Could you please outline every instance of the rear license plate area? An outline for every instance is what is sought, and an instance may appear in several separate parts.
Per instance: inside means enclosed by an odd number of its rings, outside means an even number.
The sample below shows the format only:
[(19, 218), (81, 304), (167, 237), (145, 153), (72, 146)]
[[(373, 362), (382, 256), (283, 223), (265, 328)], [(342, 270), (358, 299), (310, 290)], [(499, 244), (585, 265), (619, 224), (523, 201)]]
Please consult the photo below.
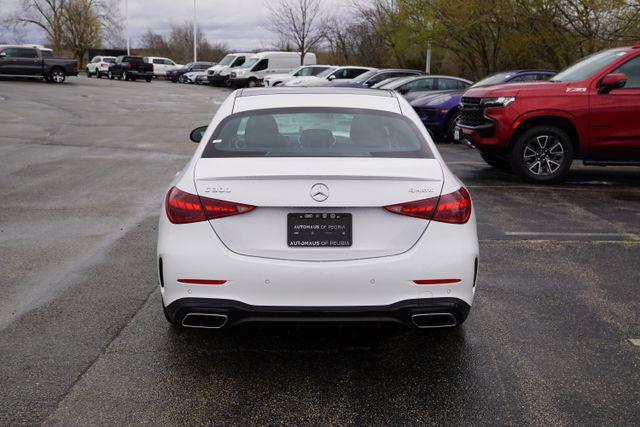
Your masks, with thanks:
[(289, 213), (287, 219), (287, 234), (288, 246), (293, 247), (348, 247), (352, 245), (352, 214), (348, 213)]

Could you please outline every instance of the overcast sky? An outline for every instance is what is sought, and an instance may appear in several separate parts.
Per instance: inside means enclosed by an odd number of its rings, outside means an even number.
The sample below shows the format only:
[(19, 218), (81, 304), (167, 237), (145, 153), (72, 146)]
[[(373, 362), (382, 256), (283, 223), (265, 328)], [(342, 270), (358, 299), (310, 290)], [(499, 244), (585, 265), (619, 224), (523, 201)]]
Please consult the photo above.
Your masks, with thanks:
[[(267, 16), (266, 0), (197, 0), (198, 24), (204, 32), (210, 42), (225, 42), (232, 50), (240, 50), (270, 47), (275, 38), (264, 29)], [(166, 34), (172, 24), (191, 22), (193, 15), (193, 0), (129, 0), (129, 26), (133, 46), (137, 46), (141, 35), (150, 28), (159, 33)], [(33, 43), (44, 43), (44, 38), (43, 34), (31, 27), (24, 42)], [(20, 4), (20, 0), (0, 0), (0, 9), (15, 9)], [(344, 0), (323, 0), (334, 8), (340, 4), (349, 3)], [(123, 17), (125, 0), (120, 0)]]

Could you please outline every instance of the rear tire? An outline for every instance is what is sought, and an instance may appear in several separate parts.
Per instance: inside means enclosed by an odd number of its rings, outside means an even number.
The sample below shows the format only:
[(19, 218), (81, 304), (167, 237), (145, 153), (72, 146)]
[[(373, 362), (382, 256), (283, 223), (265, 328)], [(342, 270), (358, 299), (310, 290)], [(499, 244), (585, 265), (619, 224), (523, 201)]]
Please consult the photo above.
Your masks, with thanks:
[(510, 170), (511, 168), (509, 161), (494, 154), (481, 152), (480, 154), (482, 158), (486, 163), (494, 168), (501, 170)]
[(114, 76), (111, 71), (108, 71), (108, 75), (107, 75), (110, 80), (113, 80), (114, 78)]
[(66, 78), (66, 74), (64, 70), (60, 68), (54, 68), (49, 72), (50, 77), (50, 81), (57, 84), (61, 84), (65, 82)]
[(147, 77), (145, 80), (147, 81), (145, 82), (151, 82), (152, 80), (152, 78), (151, 77)]
[(252, 88), (253, 88), (257, 87), (258, 83), (257, 80), (253, 79), (250, 79), (247, 83), (247, 87)]
[(123, 72), (122, 75), (122, 79), (123, 77), (125, 81), (129, 81), (130, 78), (128, 74), (126, 73), (128, 72)]
[(92, 76), (88, 68), (85, 69), (86, 73), (86, 76), (89, 78), (93, 77)]
[(510, 162), (512, 170), (524, 180), (536, 184), (551, 184), (563, 181), (570, 169), (574, 154), (573, 147), (570, 137), (560, 128), (553, 126), (536, 126), (523, 133), (515, 143), (510, 154)]

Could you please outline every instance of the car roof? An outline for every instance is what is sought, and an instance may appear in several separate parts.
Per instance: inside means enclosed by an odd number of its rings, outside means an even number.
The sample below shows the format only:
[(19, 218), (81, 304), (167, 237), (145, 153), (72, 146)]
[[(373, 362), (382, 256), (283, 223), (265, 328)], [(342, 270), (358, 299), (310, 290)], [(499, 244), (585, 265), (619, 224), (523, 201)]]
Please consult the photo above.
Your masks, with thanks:
[(233, 113), (261, 109), (303, 107), (311, 108), (316, 107), (327, 107), (344, 108), (347, 104), (353, 108), (370, 109), (392, 112), (401, 113), (400, 106), (394, 92), (390, 91), (371, 89), (364, 89), (344, 87), (311, 87), (305, 88), (283, 87), (273, 88), (254, 88), (237, 90), (236, 94)]
[(394, 72), (407, 72), (412, 73), (416, 75), (426, 75), (423, 71), (411, 69), (400, 69), (386, 68), (382, 68), (376, 70), (377, 73)]
[(461, 81), (471, 84), (474, 83), (464, 78), (446, 75), (443, 75), (420, 74), (422, 75), (415, 75), (402, 77), (392, 82), (387, 83), (390, 84), (404, 84), (411, 81), (428, 78), (436, 78), (451, 79)]

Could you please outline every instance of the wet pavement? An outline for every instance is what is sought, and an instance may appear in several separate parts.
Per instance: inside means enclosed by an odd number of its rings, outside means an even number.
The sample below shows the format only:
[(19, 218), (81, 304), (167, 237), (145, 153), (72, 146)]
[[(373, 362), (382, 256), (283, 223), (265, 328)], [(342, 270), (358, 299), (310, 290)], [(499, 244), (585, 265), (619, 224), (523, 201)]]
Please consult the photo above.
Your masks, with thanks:
[(80, 77), (58, 86), (37, 82), (0, 81), (0, 256), (2, 267), (0, 315), (0, 424), (49, 424), (448, 424), (629, 425), (640, 424), (640, 340), (640, 271), (640, 168), (574, 167), (566, 184), (542, 188), (525, 184), (509, 173), (488, 168), (476, 152), (460, 145), (438, 145), (451, 168), (468, 185), (476, 207), (482, 252), (477, 296), (467, 321), (461, 329), (417, 333), (394, 327), (351, 325), (253, 325), (217, 333), (201, 330), (172, 330), (161, 312), (154, 265), (157, 220), (165, 187), (197, 146), (186, 141), (190, 128), (207, 123), (228, 90), (157, 82), (148, 83), (99, 80)]

